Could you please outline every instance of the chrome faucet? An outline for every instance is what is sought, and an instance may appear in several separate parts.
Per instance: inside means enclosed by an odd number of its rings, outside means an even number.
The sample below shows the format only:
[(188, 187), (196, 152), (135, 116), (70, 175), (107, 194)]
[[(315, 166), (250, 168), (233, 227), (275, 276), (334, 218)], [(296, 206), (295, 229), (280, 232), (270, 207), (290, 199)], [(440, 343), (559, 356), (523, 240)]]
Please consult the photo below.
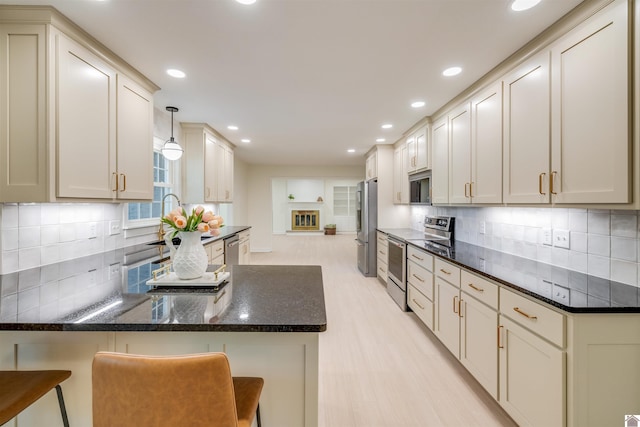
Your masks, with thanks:
[(162, 218), (164, 218), (165, 214), (165, 201), (167, 197), (172, 196), (177, 200), (178, 206), (179, 207), (181, 206), (181, 202), (177, 195), (176, 195), (172, 193), (168, 193), (162, 198), (161, 207), (161, 220), (159, 229), (158, 233), (160, 240), (163, 240), (164, 238), (165, 233), (163, 225)]

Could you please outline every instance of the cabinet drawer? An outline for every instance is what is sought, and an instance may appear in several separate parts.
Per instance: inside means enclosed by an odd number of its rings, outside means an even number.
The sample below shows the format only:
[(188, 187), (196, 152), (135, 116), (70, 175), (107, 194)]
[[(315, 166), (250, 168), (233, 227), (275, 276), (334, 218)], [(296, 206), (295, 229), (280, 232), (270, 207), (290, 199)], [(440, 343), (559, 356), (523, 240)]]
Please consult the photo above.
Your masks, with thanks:
[(387, 265), (386, 263), (381, 263), (379, 262), (377, 266), (377, 276), (385, 283), (386, 283), (388, 274)]
[(435, 258), (434, 265), (436, 275), (442, 278), (448, 282), (456, 286), (456, 287), (460, 287), (460, 268), (442, 260), (438, 258)]
[(516, 322), (560, 347), (564, 347), (565, 316), (538, 303), (508, 290), (504, 288), (500, 288), (500, 310), (503, 315), (508, 317)]
[(407, 294), (407, 301), (408, 305), (425, 324), (430, 330), (433, 330), (433, 303), (417, 289), (411, 285), (407, 285), (408, 296)]
[(461, 289), (469, 295), (497, 310), (498, 306), (498, 298), (499, 286), (464, 270), (461, 270)]
[(388, 263), (388, 247), (385, 246), (385, 247), (378, 246), (377, 249), (377, 259), (380, 260), (385, 261), (383, 262)]
[(388, 246), (388, 238), (386, 234), (379, 232), (377, 232), (377, 240), (378, 248), (382, 247), (387, 248)]
[(434, 257), (430, 254), (409, 245), (407, 247), (407, 258), (408, 260), (416, 263), (429, 271), (433, 271), (433, 261)]
[(246, 240), (250, 238), (250, 232), (251, 231), (248, 230), (238, 233), (239, 240), (242, 241)]
[(211, 253), (211, 259), (217, 258), (219, 256), (224, 254), (224, 242), (223, 240), (219, 240), (215, 242), (207, 245), (206, 246), (206, 250)]
[(433, 301), (433, 273), (418, 265), (410, 261), (408, 264), (407, 281), (416, 288), (424, 295), (430, 300)]

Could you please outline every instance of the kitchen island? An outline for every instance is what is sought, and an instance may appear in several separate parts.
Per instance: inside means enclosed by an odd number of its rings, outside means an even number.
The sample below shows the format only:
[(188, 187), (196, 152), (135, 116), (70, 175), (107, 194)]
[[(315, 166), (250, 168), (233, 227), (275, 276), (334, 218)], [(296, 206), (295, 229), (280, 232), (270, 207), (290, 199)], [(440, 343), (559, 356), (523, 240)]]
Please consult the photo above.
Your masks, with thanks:
[[(91, 361), (96, 351), (114, 351), (139, 354), (162, 355), (223, 351), (229, 356), (233, 376), (259, 376), (265, 379), (260, 405), (265, 425), (292, 426), (318, 426), (318, 334), (327, 329), (321, 268), (317, 266), (270, 266), (238, 265), (230, 267), (230, 279), (216, 289), (201, 287), (187, 287), (159, 288), (152, 285), (138, 287), (140, 292), (116, 291), (62, 318), (36, 321), (12, 319), (2, 316), (0, 323), (0, 369), (70, 369), (73, 375), (62, 384), (71, 425), (91, 426)], [(17, 416), (17, 426), (62, 425), (56, 417), (57, 405), (55, 394), (51, 393)], [(8, 289), (12, 282), (0, 275), (3, 308), (11, 305)], [(75, 291), (67, 298), (80, 297), (84, 287), (91, 285), (75, 282)], [(41, 295), (47, 292), (43, 283), (40, 290)]]

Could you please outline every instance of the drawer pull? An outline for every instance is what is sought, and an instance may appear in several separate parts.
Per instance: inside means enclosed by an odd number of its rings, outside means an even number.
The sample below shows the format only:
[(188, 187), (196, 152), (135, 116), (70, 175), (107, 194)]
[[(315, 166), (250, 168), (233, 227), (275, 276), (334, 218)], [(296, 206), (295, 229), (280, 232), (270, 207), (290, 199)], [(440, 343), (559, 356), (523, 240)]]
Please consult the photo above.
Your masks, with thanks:
[(419, 281), (424, 282), (425, 282), (425, 280), (415, 274), (412, 273), (412, 276), (419, 280)]
[(497, 327), (497, 345), (499, 349), (504, 348), (504, 347), (501, 342), (501, 337), (502, 333), (501, 329), (504, 327), (501, 325)]
[(426, 308), (423, 306), (419, 303), (417, 303), (419, 302), (415, 300), (417, 299), (412, 298), (412, 300), (420, 309), (424, 310)]
[(478, 287), (477, 288), (474, 284), (470, 283), (467, 285), (476, 291), (479, 292), (484, 292), (484, 289)]
[(424, 261), (424, 258), (422, 258), (414, 254), (410, 255), (414, 258), (418, 259), (420, 261)]
[(537, 317), (535, 316), (530, 315), (524, 312), (517, 307), (514, 307), (513, 310), (525, 317), (532, 320), (537, 320)]
[(448, 275), (451, 275), (452, 273), (443, 269), (440, 269), (441, 272)]

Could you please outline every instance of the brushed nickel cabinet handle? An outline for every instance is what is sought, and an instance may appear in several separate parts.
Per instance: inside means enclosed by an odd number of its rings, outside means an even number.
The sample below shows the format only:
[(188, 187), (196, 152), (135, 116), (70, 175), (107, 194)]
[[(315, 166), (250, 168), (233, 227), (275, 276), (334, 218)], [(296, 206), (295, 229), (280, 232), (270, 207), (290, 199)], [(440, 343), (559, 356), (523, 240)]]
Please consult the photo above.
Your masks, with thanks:
[(543, 192), (543, 182), (544, 178), (546, 175), (546, 173), (540, 173), (539, 176), (539, 194), (544, 195), (547, 193)]
[(482, 288), (476, 287), (474, 284), (470, 283), (467, 285), (476, 291), (479, 292), (484, 292), (484, 289)]
[(412, 300), (420, 309), (424, 310), (426, 308), (423, 306), (417, 301), (416, 301), (413, 297)]
[(532, 320), (537, 320), (537, 316), (533, 316), (526, 313), (517, 307), (514, 307), (513, 310), (525, 317)]

